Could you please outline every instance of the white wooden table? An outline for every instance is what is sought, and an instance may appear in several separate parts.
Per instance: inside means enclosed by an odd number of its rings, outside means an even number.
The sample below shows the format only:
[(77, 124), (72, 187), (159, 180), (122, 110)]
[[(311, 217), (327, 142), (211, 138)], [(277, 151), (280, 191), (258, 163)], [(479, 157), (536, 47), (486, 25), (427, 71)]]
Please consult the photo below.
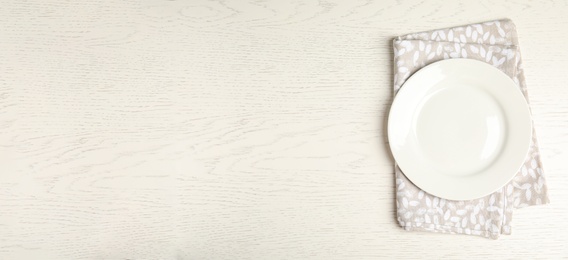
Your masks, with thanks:
[[(519, 258), (527, 259), (568, 257), (568, 153), (568, 47), (568, 1), (532, 1), (428, 1), (121, 1), (7, 0), (0, 7), (0, 259), (456, 259)], [(386, 140), (385, 128), (386, 114), (391, 101), (392, 63), (391, 40), (396, 35), (507, 17), (516, 22), (523, 53), (534, 120), (540, 142), (552, 204), (519, 210), (514, 213), (513, 234), (495, 241), (477, 237), (405, 232), (395, 222), (393, 164)]]

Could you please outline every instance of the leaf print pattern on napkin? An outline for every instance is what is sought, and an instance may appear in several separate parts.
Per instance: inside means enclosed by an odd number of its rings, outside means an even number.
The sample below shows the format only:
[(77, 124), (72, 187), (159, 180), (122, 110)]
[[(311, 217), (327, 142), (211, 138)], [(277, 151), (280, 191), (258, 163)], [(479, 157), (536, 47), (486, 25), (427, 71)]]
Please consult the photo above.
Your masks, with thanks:
[[(546, 183), (542, 169), (536, 137), (533, 127), (533, 136), (528, 154), (524, 164), (512, 180), (501, 189), (485, 197), (468, 201), (452, 201), (439, 198), (422, 191), (406, 178), (400, 169), (395, 165), (397, 218), (401, 226), (407, 230), (414, 230), (475, 235), (496, 239), (501, 234), (510, 234), (511, 229), (510, 225), (513, 209), (548, 203)], [(412, 74), (428, 64), (445, 59), (456, 58), (465, 58), (483, 61), (499, 69), (512, 78), (519, 86), (528, 102), (528, 98), (515, 27), (511, 20), (501, 20), (458, 27), (411, 34), (394, 39), (394, 90), (395, 94)]]

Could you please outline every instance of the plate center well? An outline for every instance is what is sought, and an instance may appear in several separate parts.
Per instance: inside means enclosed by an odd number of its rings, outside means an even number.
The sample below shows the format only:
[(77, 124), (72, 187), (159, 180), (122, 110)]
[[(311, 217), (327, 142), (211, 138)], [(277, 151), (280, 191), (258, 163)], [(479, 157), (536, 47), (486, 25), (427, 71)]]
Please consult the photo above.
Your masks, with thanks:
[(505, 139), (506, 126), (502, 109), (493, 97), (480, 88), (468, 85), (461, 85), (449, 84), (424, 97), (417, 111), (414, 129), (418, 143), (424, 157), (431, 165), (435, 169), (441, 173), (449, 175), (460, 176), (475, 174), (489, 166), (499, 154), (503, 146)]

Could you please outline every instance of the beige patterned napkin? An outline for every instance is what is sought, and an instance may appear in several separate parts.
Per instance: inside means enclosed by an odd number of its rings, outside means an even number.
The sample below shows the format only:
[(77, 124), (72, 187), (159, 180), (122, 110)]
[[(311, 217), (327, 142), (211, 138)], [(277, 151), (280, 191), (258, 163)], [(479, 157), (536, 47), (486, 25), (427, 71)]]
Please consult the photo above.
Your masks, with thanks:
[[(395, 165), (397, 216), (399, 224), (408, 231), (424, 231), (476, 235), (496, 239), (502, 234), (511, 234), (512, 209), (548, 203), (547, 187), (542, 169), (536, 137), (533, 126), (533, 137), (529, 151), (524, 164), (513, 180), (502, 188), (485, 197), (469, 201), (452, 201), (436, 197), (421, 190), (406, 178), (399, 168)], [(465, 58), (483, 61), (496, 67), (511, 77), (527, 99), (527, 92), (515, 26), (511, 20), (494, 21), (412, 34), (398, 37), (394, 40), (394, 90), (395, 94), (408, 78), (415, 72), (427, 65), (440, 60), (455, 58)]]

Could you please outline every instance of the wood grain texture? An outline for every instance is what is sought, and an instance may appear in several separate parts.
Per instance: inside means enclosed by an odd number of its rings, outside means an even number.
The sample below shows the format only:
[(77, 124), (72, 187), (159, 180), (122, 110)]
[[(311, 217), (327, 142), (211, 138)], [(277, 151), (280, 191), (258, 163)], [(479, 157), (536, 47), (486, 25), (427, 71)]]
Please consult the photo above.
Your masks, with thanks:
[[(7, 1), (2, 1), (0, 15), (0, 259), (448, 259), (547, 259), (568, 257), (568, 188), (567, 162), (568, 130), (568, 52), (565, 45), (568, 40), (568, 1), (422, 1), (109, 1)], [(533, 114), (553, 204), (515, 211), (512, 235), (493, 241), (476, 237), (404, 232), (395, 222), (393, 161), (386, 142), (385, 121), (392, 94), (392, 37), (407, 33), (508, 17), (518, 26)]]

